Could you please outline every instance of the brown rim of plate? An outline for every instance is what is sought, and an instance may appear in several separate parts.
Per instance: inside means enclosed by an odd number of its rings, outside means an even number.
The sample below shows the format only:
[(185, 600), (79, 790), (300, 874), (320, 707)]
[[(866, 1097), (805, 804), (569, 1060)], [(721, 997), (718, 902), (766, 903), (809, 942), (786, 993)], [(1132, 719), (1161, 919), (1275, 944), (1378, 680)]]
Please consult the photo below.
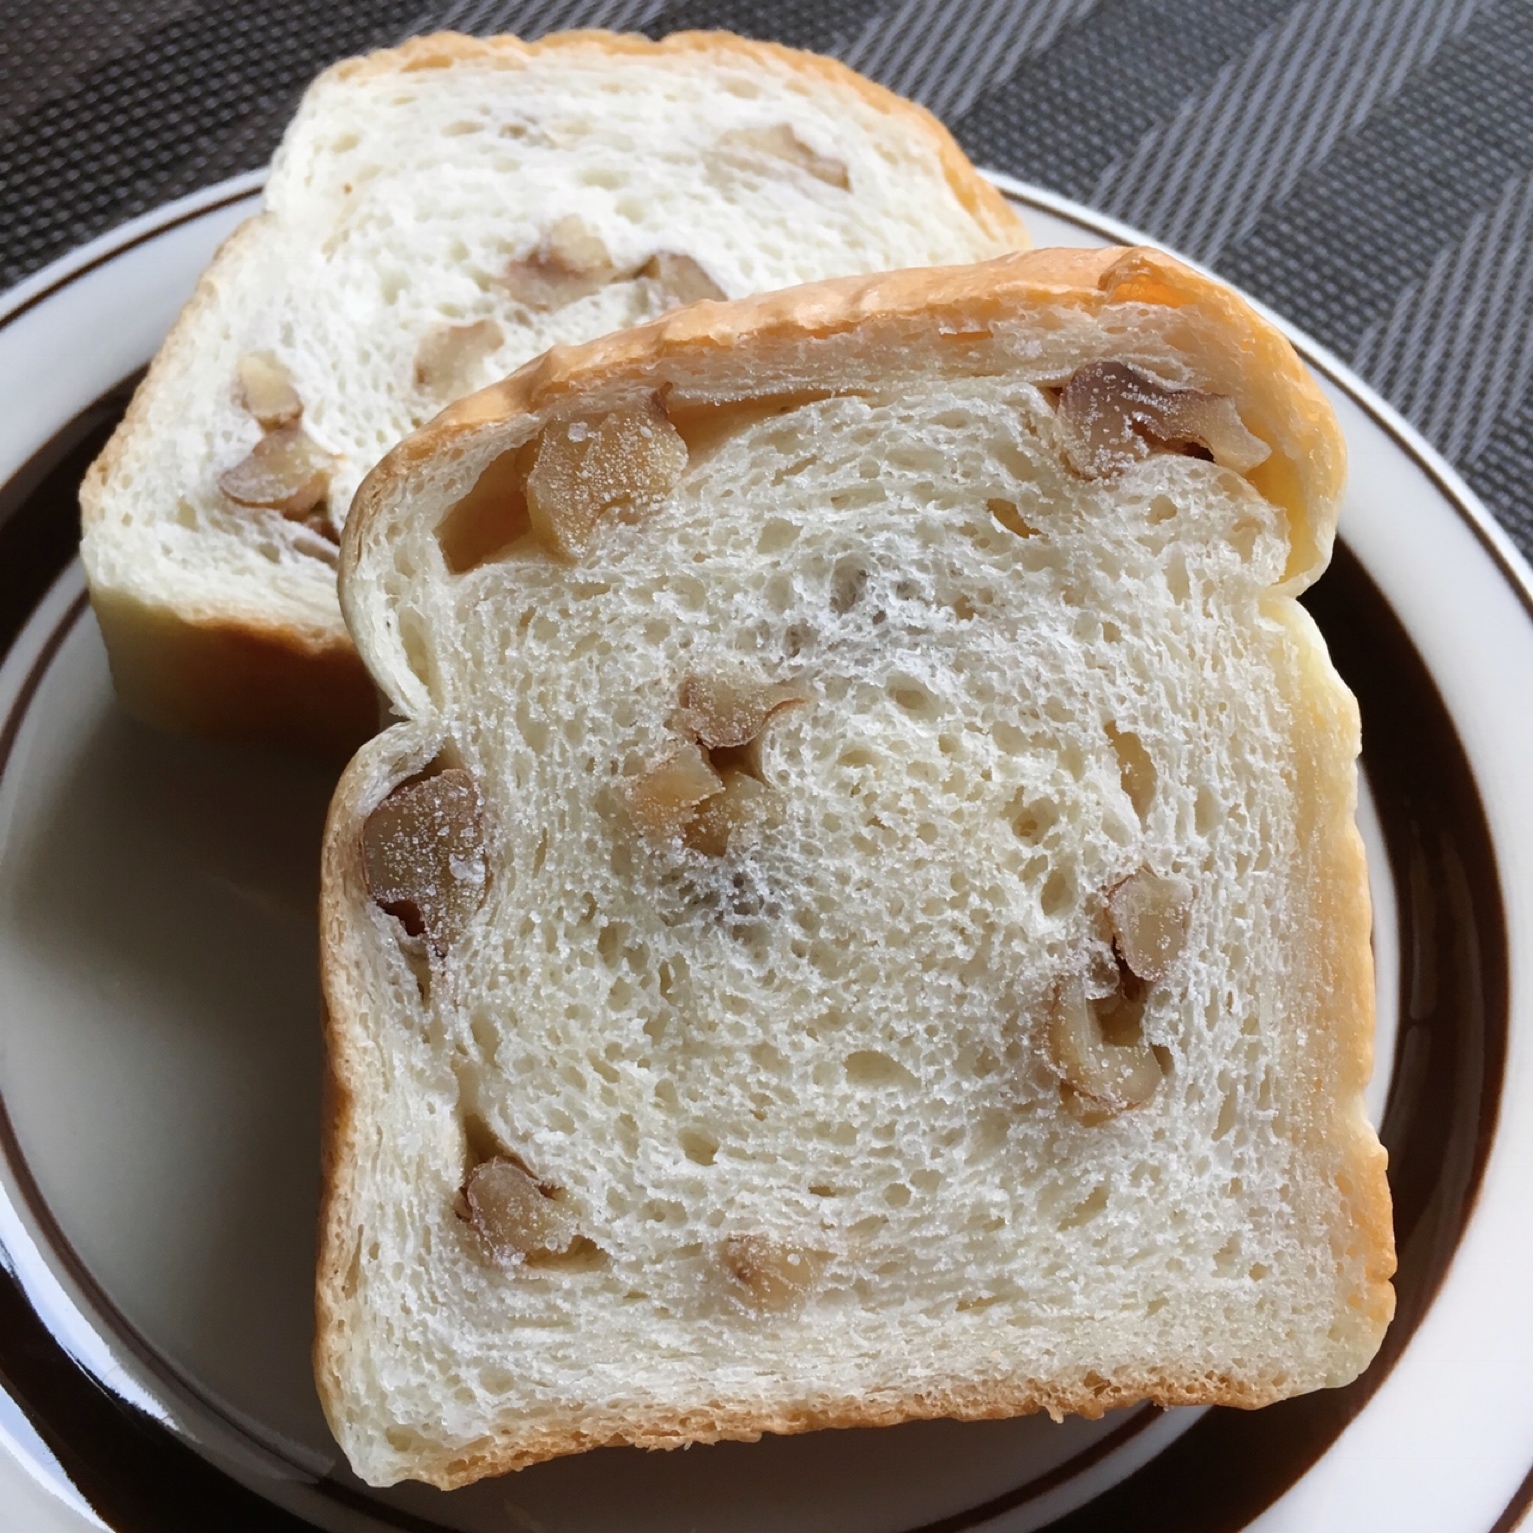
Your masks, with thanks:
[[(1137, 1472), (1047, 1527), (1062, 1533), (1168, 1526), (1189, 1533), (1242, 1528), (1308, 1471), (1381, 1384), (1431, 1304), (1472, 1209), (1495, 1130), (1505, 1055), (1509, 1000), (1507, 937), (1494, 849), (1471, 769), (1437, 688), (1396, 614), (1343, 542), (1330, 571), (1306, 598), (1362, 708), (1366, 764), (1397, 889), (1402, 982), (1393, 1078), (1381, 1132), (1389, 1153), (1400, 1261), (1397, 1316), (1377, 1361), (1355, 1384), (1251, 1412), (1212, 1410)], [(166, 1428), (85, 1374), (31, 1307), (14, 1273), (0, 1269), (0, 1379), (76, 1486), (111, 1527), (158, 1533), (217, 1525), (294, 1529), (312, 1526), (215, 1468)], [(131, 393), (131, 378), (80, 413), (0, 488), (0, 659), (73, 552), (77, 531), (76, 487)], [(961, 1533), (1056, 1489), (1139, 1434), (1159, 1413), (1143, 1406), (1080, 1455), (1002, 1495), (906, 1533)], [(167, 1368), (94, 1282), (42, 1201), (0, 1101), (0, 1143), (38, 1225), (97, 1309), (156, 1372)], [(1357, 402), (1434, 483), (1485, 547), (1533, 619), (1533, 600), (1473, 513), (1391, 420), (1356, 393)], [(128, 249), (255, 194), (238, 192), (148, 229), (47, 286), (1, 320), (0, 328)], [(36, 687), (85, 606), (81, 597), (48, 634), (0, 731), (0, 775)], [(313, 1487), (328, 1499), (388, 1526), (424, 1533), (441, 1525), (378, 1505), (331, 1478)], [(1515, 1528), (1533, 1495), (1532, 1471), (1492, 1532)], [(1350, 393), (1352, 385), (1300, 345), (1307, 362)]]

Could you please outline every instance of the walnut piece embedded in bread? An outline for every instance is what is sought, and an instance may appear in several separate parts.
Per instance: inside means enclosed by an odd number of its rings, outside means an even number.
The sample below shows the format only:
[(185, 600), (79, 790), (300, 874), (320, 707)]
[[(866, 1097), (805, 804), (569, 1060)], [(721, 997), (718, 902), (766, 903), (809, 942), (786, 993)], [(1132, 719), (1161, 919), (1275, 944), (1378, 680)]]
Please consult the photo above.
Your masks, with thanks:
[[(898, 273), (677, 310), (646, 327), (552, 354), (450, 410), (392, 454), (363, 486), (343, 543), (341, 594), (359, 649), (399, 719), (358, 754), (336, 792), (323, 863), (324, 972), (340, 1114), (330, 1123), (315, 1366), (324, 1409), (358, 1474), (449, 1486), (608, 1440), (654, 1446), (921, 1417), (1102, 1410), (1131, 1400), (1254, 1405), (1354, 1378), (1374, 1353), (1391, 1312), (1393, 1256), (1383, 1152), (1362, 1111), (1372, 1022), (1368, 897), (1354, 809), (1357, 712), (1294, 594), (1324, 569), (1340, 497), (1342, 452), (1333, 416), (1287, 344), (1226, 289), (1150, 251), (1042, 252), (972, 267)], [(369, 818), (445, 760), (483, 799), (485, 881), (423, 970), (364, 857)], [(1162, 411), (1109, 473), (1081, 473), (1059, 382), (1104, 375), (1130, 349), (1136, 409)], [(618, 446), (648, 422), (665, 470), (642, 480)], [(568, 536), (538, 537), (518, 497), (574, 508)], [(1181, 414), (1190, 400), (1227, 435), (1207, 445)], [(453, 823), (441, 816), (443, 848), (405, 868), (449, 866)], [(546, 484), (527, 465), (559, 443)]]

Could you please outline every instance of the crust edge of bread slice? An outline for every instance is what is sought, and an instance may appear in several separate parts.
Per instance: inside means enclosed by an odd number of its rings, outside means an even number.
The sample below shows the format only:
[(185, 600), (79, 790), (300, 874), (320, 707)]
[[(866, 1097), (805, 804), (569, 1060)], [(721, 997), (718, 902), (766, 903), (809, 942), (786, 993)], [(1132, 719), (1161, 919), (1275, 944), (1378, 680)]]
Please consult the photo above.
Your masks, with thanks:
[[(309, 627), (168, 600), (155, 592), (152, 571), (134, 570), (134, 580), (106, 579), (87, 555), (87, 575), (119, 698), (133, 715), (162, 728), (216, 739), (283, 744), (326, 757), (343, 757), (375, 731), (378, 716), (371, 681), (343, 625), (318, 613)], [(618, 57), (707, 56), (768, 59), (857, 93), (880, 110), (920, 123), (936, 145), (948, 183), (977, 226), (1021, 249), (1028, 243), (1021, 221), (1006, 198), (971, 165), (946, 128), (930, 113), (830, 58), (724, 32), (680, 32), (657, 41), (639, 35), (587, 29), (549, 35), (530, 44), (510, 35), (481, 39), (447, 31), (410, 39), (400, 46), (337, 62), (311, 82), (304, 102), (339, 82), (481, 62), (513, 67), (539, 55), (570, 49), (595, 49)], [(123, 420), (84, 478), (79, 496), (85, 534), (102, 522), (110, 483), (131, 437), (142, 428), (152, 400), (174, 387), (187, 349), (195, 345), (201, 318), (219, 302), (219, 288), (233, 256), (254, 240), (269, 214), (262, 211), (244, 222), (224, 241), (143, 378)]]
[[(743, 347), (769, 379), (774, 358), (791, 372), (794, 347), (872, 324), (889, 334), (962, 336), (1033, 300), (1100, 309), (1126, 302), (1184, 310), (1222, 338), (1228, 355), (1202, 358), (1225, 379), (1246, 426), (1273, 449), (1268, 461), (1248, 476), (1289, 515), (1293, 553), (1273, 605), (1298, 636), (1311, 683), (1294, 733), (1297, 752), (1315, 768), (1298, 786), (1300, 822), (1313, 828), (1308, 878), (1327, 893), (1311, 906), (1317, 940), (1309, 1014), (1323, 1043), (1315, 1067), (1337, 1108), (1320, 1129), (1333, 1154), (1351, 1255), (1360, 1254), (1366, 1282), (1352, 1297), (1328, 1386), (1348, 1383), (1371, 1361), (1394, 1310), (1394, 1245), (1384, 1152), (1366, 1118), (1362, 1095), (1372, 1067), (1374, 1019), (1369, 897), (1363, 843), (1354, 821), (1359, 724), (1356, 702), (1335, 675), (1318, 628), (1290, 598), (1318, 577), (1328, 561), (1344, 477), (1344, 448), (1330, 407), (1288, 343), (1228, 289), (1154, 250), (1035, 251), (975, 266), (844, 279), (673, 316), (578, 347), (558, 348), (501, 383), (461, 402), (397, 448), (363, 484), (342, 544), (342, 599), (362, 654), (406, 721), (376, 738), (353, 762), (336, 791), (325, 836), (321, 942), (330, 1071), (314, 1361), (322, 1402), (339, 1438), (347, 1441), (341, 1366), (347, 1255), (355, 1219), (351, 1181), (362, 1107), (351, 1091), (364, 1041), (356, 1016), (370, 1002), (364, 939), (347, 922), (367, 893), (357, 827), (390, 785), (421, 769), (431, 754), (430, 701), (400, 642), (363, 593), (390, 559), (391, 518), (408, 516), (409, 486), (424, 463), (511, 421), (520, 440), (577, 397), (599, 410), (641, 393), (680, 368), (705, 379), (712, 359)], [(1108, 1408), (1138, 1401), (1259, 1407), (1293, 1392), (1258, 1388), (1236, 1377), (1169, 1369), (1072, 1388), (1037, 1380), (1010, 1387), (962, 1383), (899, 1401), (846, 1399), (829, 1411), (718, 1410), (652, 1415), (617, 1432), (590, 1434), (579, 1426), (480, 1443), (464, 1454), (420, 1452), (403, 1473), (447, 1489), (564, 1453), (616, 1442), (652, 1447), (943, 1416), (976, 1419), (1044, 1411), (1098, 1417)]]

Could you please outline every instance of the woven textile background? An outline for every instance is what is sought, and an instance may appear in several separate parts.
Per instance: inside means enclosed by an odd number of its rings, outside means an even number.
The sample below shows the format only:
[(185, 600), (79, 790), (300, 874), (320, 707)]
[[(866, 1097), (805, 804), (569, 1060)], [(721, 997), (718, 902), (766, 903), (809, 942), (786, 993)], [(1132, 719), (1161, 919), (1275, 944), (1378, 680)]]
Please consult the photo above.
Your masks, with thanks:
[(1348, 360), (1457, 464), (1529, 555), (1533, 545), (1533, 0), (462, 0), (429, 8), (419, 0), (0, 0), (0, 286), (9, 285), (77, 243), (165, 200), (266, 160), (306, 79), (336, 57), (440, 26), (532, 35), (581, 24), (650, 32), (717, 26), (831, 53), (936, 111), (977, 160), (1113, 213), (1242, 285)]

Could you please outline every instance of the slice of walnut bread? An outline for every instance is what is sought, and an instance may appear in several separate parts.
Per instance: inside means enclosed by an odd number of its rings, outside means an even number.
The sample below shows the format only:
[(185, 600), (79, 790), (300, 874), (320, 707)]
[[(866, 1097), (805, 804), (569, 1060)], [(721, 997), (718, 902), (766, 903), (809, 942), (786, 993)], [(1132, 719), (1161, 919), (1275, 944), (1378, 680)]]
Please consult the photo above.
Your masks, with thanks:
[(352, 749), (376, 727), (377, 701), (345, 633), (335, 595), (335, 542), (357, 483), (392, 444), (458, 397), (504, 375), (555, 343), (584, 340), (700, 299), (720, 299), (847, 273), (983, 259), (1026, 245), (1019, 219), (929, 114), (827, 59), (716, 33), (648, 39), (585, 31), (525, 43), (439, 35), (332, 67), (311, 86), (275, 157), (262, 212), (237, 231), (217, 256), (83, 489), (84, 562), (120, 696), (141, 717), (205, 734)]
[(325, 840), (322, 939), (332, 1081), (316, 1347), (318, 1387), (337, 1437), (364, 1478), (452, 1484), (607, 1442), (658, 1446), (923, 1417), (1085, 1412), (1141, 1399), (1257, 1405), (1353, 1378), (1373, 1355), (1392, 1310), (1393, 1248), (1383, 1152), (1363, 1113), (1373, 1031), (1368, 889), (1354, 813), (1358, 715), (1297, 595), (1328, 562), (1344, 466), (1334, 416), (1286, 342), (1225, 288), (1149, 250), (1020, 254), (977, 266), (842, 280), (675, 316), (542, 359), (454, 408), (392, 452), (362, 486), (343, 542), (341, 596), (359, 651), (401, 720), (362, 749), (338, 787)]

